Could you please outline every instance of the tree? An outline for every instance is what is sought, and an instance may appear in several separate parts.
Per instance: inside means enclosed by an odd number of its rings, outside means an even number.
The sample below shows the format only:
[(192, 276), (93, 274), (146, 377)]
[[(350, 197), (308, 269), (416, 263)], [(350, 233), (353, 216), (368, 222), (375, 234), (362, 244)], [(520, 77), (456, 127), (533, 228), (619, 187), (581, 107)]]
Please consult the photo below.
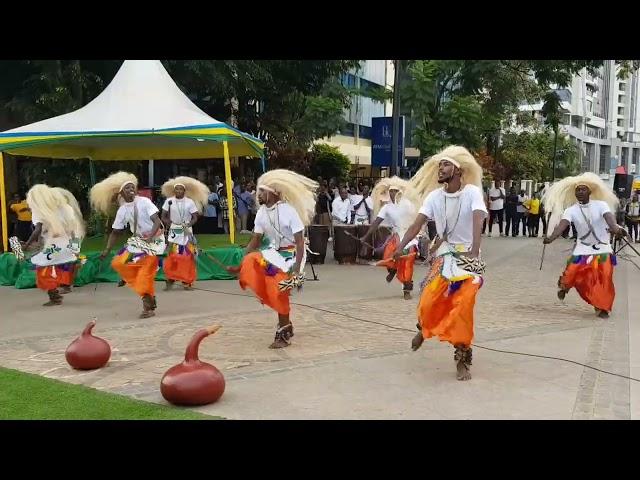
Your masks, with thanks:
[(311, 151), (311, 155), (313, 160), (311, 172), (314, 178), (321, 176), (324, 178), (331, 178), (335, 177), (339, 180), (346, 180), (349, 174), (351, 167), (351, 163), (348, 157), (344, 154), (336, 147), (326, 144), (321, 143), (314, 144)]
[[(423, 156), (431, 155), (447, 144), (459, 143), (477, 152), (483, 144), (487, 151), (499, 156), (498, 143), (502, 127), (518, 111), (518, 107), (524, 100), (533, 103), (539, 100), (552, 88), (561, 88), (569, 84), (573, 76), (585, 68), (592, 73), (603, 64), (603, 60), (410, 60), (408, 64), (407, 77), (403, 79), (401, 96), (404, 109), (412, 114), (417, 125), (413, 133), (414, 143)], [(637, 61), (617, 61), (621, 68), (618, 75), (624, 75), (640, 65)]]
[(578, 150), (568, 137), (560, 134), (556, 135), (549, 126), (531, 131), (525, 131), (520, 133), (508, 132), (503, 135), (500, 151), (500, 164), (504, 169), (506, 176), (500, 178), (508, 178), (531, 179), (537, 181), (544, 181), (552, 178), (552, 165), (549, 160), (552, 156), (555, 148), (557, 154), (556, 165), (556, 172), (559, 177), (576, 174), (578, 170)]
[(562, 113), (561, 100), (555, 91), (548, 91), (543, 98), (543, 103), (542, 112), (545, 118), (545, 123), (552, 128), (554, 135), (554, 145), (552, 157), (552, 171), (551, 180), (555, 182), (555, 172), (557, 148), (557, 143)]

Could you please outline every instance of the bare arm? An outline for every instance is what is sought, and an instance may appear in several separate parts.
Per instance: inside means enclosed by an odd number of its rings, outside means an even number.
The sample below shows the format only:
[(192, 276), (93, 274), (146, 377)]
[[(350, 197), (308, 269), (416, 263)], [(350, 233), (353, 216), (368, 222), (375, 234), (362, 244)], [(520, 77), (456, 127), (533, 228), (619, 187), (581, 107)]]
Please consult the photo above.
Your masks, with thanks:
[(197, 222), (200, 217), (201, 216), (197, 213), (193, 213), (192, 215), (191, 213), (191, 219), (188, 225), (186, 226), (192, 226)]
[(111, 250), (112, 250), (115, 243), (118, 238), (125, 230), (123, 229), (118, 230), (114, 229), (113, 229), (110, 234), (108, 240), (107, 245), (103, 251), (101, 252), (100, 257), (101, 259), (106, 257)]
[(368, 239), (379, 226), (382, 223), (383, 219), (379, 217), (377, 217), (370, 227), (366, 233), (360, 240), (364, 242)]
[(614, 215), (610, 212), (604, 213), (604, 218), (611, 232), (616, 236), (620, 237), (628, 235), (626, 231), (617, 224)]
[(549, 244), (556, 240), (566, 229), (570, 224), (569, 220), (563, 219), (562, 219), (556, 227), (551, 235), (544, 239), (543, 243), (545, 244)]
[(171, 225), (170, 215), (169, 211), (165, 210), (162, 210), (162, 217), (161, 215), (162, 222), (166, 225)]
[(294, 234), (294, 238), (296, 246), (296, 258), (295, 263), (293, 267), (293, 274), (300, 274), (300, 268), (303, 257), (304, 256), (305, 246), (303, 231), (301, 231)]
[(253, 251), (257, 249), (261, 242), (263, 234), (259, 233), (255, 233), (255, 231), (252, 236), (250, 241), (245, 249), (245, 254)]
[(482, 228), (483, 222), (486, 216), (485, 212), (481, 210), (473, 210), (473, 241), (471, 251), (469, 252), (471, 257), (475, 258), (479, 256), (481, 239)]
[(24, 245), (25, 250), (29, 248), (31, 244), (39, 240), (42, 230), (42, 223), (38, 222), (36, 225), (34, 230), (31, 235), (27, 241)]
[(153, 238), (158, 232), (162, 227), (162, 222), (159, 217), (157, 213), (154, 213), (150, 218), (153, 222), (154, 226), (151, 232), (147, 235), (145, 235), (145, 238)]

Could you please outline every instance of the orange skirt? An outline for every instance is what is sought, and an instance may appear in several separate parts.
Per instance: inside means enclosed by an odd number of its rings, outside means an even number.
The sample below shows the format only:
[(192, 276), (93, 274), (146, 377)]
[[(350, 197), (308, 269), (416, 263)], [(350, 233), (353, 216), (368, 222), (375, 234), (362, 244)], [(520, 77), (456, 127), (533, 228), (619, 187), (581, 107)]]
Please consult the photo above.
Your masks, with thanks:
[(394, 234), (385, 247), (383, 255), (383, 260), (379, 261), (376, 265), (397, 271), (396, 276), (399, 281), (404, 284), (412, 281), (414, 268), (415, 259), (417, 254), (417, 249), (413, 246), (409, 249), (409, 253), (400, 257), (397, 261), (392, 258), (400, 242), (400, 240), (397, 234)]
[(290, 302), (289, 298), (290, 292), (281, 292), (278, 288), (278, 283), (287, 278), (287, 274), (276, 268), (271, 276), (260, 252), (252, 252), (245, 256), (240, 266), (239, 279), (240, 286), (243, 290), (247, 288), (251, 289), (256, 295), (263, 305), (267, 305), (281, 315), (288, 315), (290, 312)]
[(69, 263), (60, 265), (41, 267), (36, 267), (36, 284), (37, 288), (47, 291), (54, 290), (61, 286), (69, 286), (73, 284), (75, 267), (75, 263)]
[[(155, 292), (155, 287), (154, 282), (156, 273), (158, 269), (159, 261), (157, 256), (142, 254), (138, 255), (129, 253), (126, 249), (112, 259), (111, 266), (121, 277), (125, 281), (127, 286), (133, 290), (140, 296), (149, 295), (154, 296)], [(136, 257), (140, 259), (136, 261), (131, 261)]]
[(583, 255), (570, 257), (566, 268), (560, 278), (558, 283), (559, 287), (565, 290), (576, 289), (581, 298), (594, 307), (608, 312), (612, 310), (615, 294), (615, 288), (613, 282), (613, 269), (616, 264), (616, 257), (612, 254), (602, 254), (593, 256)]
[(192, 285), (196, 279), (196, 258), (194, 255), (195, 248), (190, 244), (183, 246), (173, 245), (170, 252), (165, 259), (163, 263), (163, 268), (165, 276), (168, 280), (179, 281), (187, 285)]
[(468, 278), (464, 280), (450, 282), (439, 273), (443, 263), (436, 260), (429, 275), (430, 280), (425, 286), (422, 292), (418, 307), (418, 317), (424, 338), (439, 337), (440, 341), (446, 341), (454, 345), (470, 346), (474, 336), (474, 308), (476, 295), (482, 284), (482, 280), (479, 281), (475, 278)]

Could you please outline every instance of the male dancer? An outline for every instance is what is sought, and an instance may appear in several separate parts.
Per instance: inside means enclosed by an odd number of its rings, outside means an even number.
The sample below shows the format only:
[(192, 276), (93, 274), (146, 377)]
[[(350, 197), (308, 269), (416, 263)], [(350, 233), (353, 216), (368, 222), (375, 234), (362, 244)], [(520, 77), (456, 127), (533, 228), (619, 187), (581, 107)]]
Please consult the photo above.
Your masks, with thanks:
[(132, 173), (118, 172), (95, 185), (90, 191), (90, 199), (94, 208), (107, 215), (112, 208), (113, 199), (120, 196), (124, 201), (117, 211), (107, 245), (99, 257), (103, 259), (110, 253), (118, 237), (123, 233), (128, 225), (133, 235), (128, 239), (126, 244), (112, 260), (111, 265), (131, 289), (142, 298), (143, 310), (139, 318), (148, 318), (155, 315), (156, 304), (154, 279), (159, 265), (158, 256), (165, 251), (165, 241), (162, 224), (158, 214), (158, 209), (148, 198), (137, 195), (137, 178)]
[(426, 338), (437, 336), (442, 341), (447, 341), (455, 347), (454, 359), (457, 367), (457, 380), (471, 380), (470, 368), (472, 361), (472, 344), (474, 332), (474, 306), (477, 293), (482, 285), (484, 266), (480, 259), (480, 248), (482, 224), (488, 214), (481, 189), (482, 169), (475, 159), (465, 148), (451, 145), (429, 159), (412, 178), (411, 183), (426, 198), (413, 224), (408, 230), (398, 247), (394, 256), (399, 257), (403, 254), (403, 249), (418, 233), (428, 219), (435, 220), (437, 235), (431, 248), (431, 253), (435, 252), (430, 271), (424, 282), (418, 309), (418, 332), (412, 342), (412, 350), (417, 350)]
[(273, 342), (269, 348), (281, 348), (289, 346), (294, 333), (290, 315), (290, 292), (294, 287), (301, 288), (304, 281), (304, 268), (306, 261), (304, 230), (312, 221), (315, 212), (317, 183), (297, 173), (283, 169), (277, 169), (265, 173), (258, 179), (257, 190), (258, 201), (261, 205), (256, 215), (253, 235), (246, 249), (247, 253), (239, 267), (228, 267), (229, 272), (239, 273), (239, 282), (242, 289), (251, 288), (261, 302), (276, 311), (278, 315), (278, 324)]
[(209, 190), (207, 186), (197, 180), (187, 177), (177, 177), (167, 181), (162, 187), (162, 194), (167, 198), (162, 208), (162, 219), (165, 225), (170, 225), (168, 234), (169, 252), (164, 262), (163, 267), (166, 279), (166, 285), (165, 290), (170, 290), (176, 281), (182, 282), (185, 290), (191, 290), (197, 275), (196, 270), (197, 244), (192, 227), (197, 221), (199, 213), (207, 202), (209, 194)]
[[(542, 243), (549, 244), (556, 240), (572, 222), (575, 226), (577, 233), (577, 240), (572, 254), (569, 258), (565, 269), (558, 282), (558, 298), (562, 300), (574, 286), (581, 298), (594, 307), (596, 316), (607, 319), (612, 308), (615, 295), (613, 279), (613, 269), (616, 264), (616, 258), (609, 240), (609, 231), (619, 238), (628, 235), (626, 231), (616, 224), (614, 213), (619, 202), (613, 191), (594, 173), (588, 172), (581, 175), (565, 178), (550, 187), (544, 197), (545, 207), (553, 213), (549, 225), (557, 225), (551, 234)], [(558, 217), (561, 213), (561, 218), (558, 223)]]

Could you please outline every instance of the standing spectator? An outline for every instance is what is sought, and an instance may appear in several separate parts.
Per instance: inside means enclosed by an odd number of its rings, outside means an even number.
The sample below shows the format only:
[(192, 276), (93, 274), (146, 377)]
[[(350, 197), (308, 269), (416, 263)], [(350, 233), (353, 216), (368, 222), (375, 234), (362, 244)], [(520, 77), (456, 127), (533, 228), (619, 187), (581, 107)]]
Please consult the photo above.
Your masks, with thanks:
[(519, 201), (519, 197), (514, 186), (512, 186), (505, 200), (505, 212), (506, 216), (505, 231), (507, 237), (511, 226), (512, 232), (512, 236), (517, 238), (519, 225), (518, 207)]
[(18, 201), (10, 206), (10, 208), (16, 215), (17, 221), (15, 228), (15, 234), (20, 241), (26, 242), (32, 234), (32, 215), (31, 210), (23, 196), (19, 194), (15, 194), (13, 199)]
[(363, 187), (362, 194), (356, 194), (351, 196), (352, 212), (352, 223), (365, 225), (370, 224), (373, 204), (369, 194), (369, 188), (365, 184)]
[(638, 224), (640, 221), (640, 204), (638, 194), (634, 193), (631, 200), (627, 205), (625, 210), (626, 212), (626, 220), (628, 231), (632, 241), (639, 242), (640, 238), (638, 234)]
[[(519, 214), (519, 223), (522, 222), (522, 233), (523, 237), (527, 237), (527, 232), (528, 214), (527, 210), (524, 206), (524, 203), (530, 200), (529, 196), (526, 193), (524, 189), (520, 189), (518, 210)], [(520, 227), (518, 224), (517, 231), (519, 231)]]
[(18, 221), (16, 213), (11, 209), (12, 205), (19, 203), (21, 199), (19, 194), (15, 193), (12, 198), (8, 203), (8, 211), (9, 233), (9, 237), (13, 236), (17, 236), (17, 221)]
[(328, 241), (332, 241), (333, 234), (332, 231), (331, 212), (333, 197), (328, 188), (328, 183), (325, 179), (320, 187), (316, 202), (316, 207), (317, 223), (321, 225), (325, 225), (329, 227), (329, 237)]
[(207, 199), (207, 203), (204, 208), (204, 213), (202, 219), (194, 225), (194, 233), (206, 233), (208, 234), (219, 233), (218, 222), (218, 214), (217, 210), (219, 207), (219, 197), (213, 184), (209, 187), (210, 193)]
[(243, 183), (239, 187), (239, 194), (235, 195), (238, 207), (238, 213), (240, 220), (240, 225), (239, 227), (240, 231), (247, 231), (249, 215), (253, 207), (254, 198), (251, 193), (247, 192), (246, 187)]
[(345, 187), (341, 187), (339, 191), (339, 197), (335, 198), (332, 204), (332, 212), (333, 224), (342, 225), (350, 223), (351, 213), (351, 203), (349, 200), (347, 190)]
[(232, 212), (229, 211), (228, 199), (226, 195), (226, 190), (223, 185), (219, 192), (219, 202), (221, 213), (222, 223), (225, 233), (229, 235), (230, 227), (230, 215), (234, 215), (234, 221), (237, 217), (236, 213), (237, 211), (237, 203), (235, 199), (236, 198), (232, 198)]
[[(488, 228), (489, 232), (487, 236), (491, 237), (492, 227), (495, 219), (497, 219), (500, 236), (504, 236), (503, 229), (504, 207), (504, 200), (506, 196), (504, 188), (495, 186), (489, 190), (489, 223)], [(498, 185), (496, 181), (494, 185)]]
[(540, 201), (538, 193), (534, 193), (532, 198), (525, 203), (525, 208), (529, 211), (528, 219), (529, 237), (538, 237), (540, 214)]

